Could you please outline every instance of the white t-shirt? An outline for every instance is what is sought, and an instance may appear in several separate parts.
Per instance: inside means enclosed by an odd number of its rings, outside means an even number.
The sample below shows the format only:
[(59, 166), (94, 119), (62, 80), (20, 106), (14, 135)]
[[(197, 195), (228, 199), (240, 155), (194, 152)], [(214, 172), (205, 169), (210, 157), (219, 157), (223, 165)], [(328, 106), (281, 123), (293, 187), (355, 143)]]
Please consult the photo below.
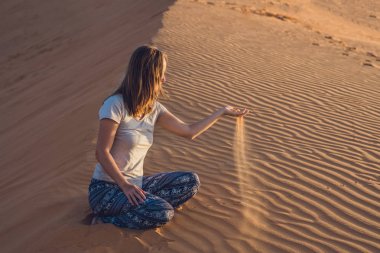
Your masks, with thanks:
[[(153, 142), (153, 133), (155, 124), (159, 114), (168, 110), (161, 104), (157, 100), (152, 111), (141, 120), (136, 119), (129, 115), (123, 104), (123, 98), (121, 94), (115, 94), (105, 100), (99, 111), (99, 119), (108, 118), (120, 123), (116, 133), (113, 145), (110, 152), (124, 177), (127, 181), (140, 187), (142, 187), (143, 168), (143, 162), (148, 150)], [(115, 181), (105, 172), (100, 163), (97, 163), (92, 177), (98, 179), (113, 182)]]

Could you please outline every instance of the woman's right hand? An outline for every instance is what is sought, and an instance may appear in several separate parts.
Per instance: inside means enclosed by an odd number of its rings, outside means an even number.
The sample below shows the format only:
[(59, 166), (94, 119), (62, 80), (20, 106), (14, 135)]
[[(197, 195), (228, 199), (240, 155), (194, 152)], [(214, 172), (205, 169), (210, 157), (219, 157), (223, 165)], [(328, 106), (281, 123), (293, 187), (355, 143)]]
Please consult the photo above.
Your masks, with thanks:
[(135, 206), (140, 204), (137, 202), (143, 203), (146, 198), (145, 193), (146, 192), (139, 187), (133, 184), (128, 184), (120, 188), (122, 189), (122, 190), (127, 197), (130, 203)]

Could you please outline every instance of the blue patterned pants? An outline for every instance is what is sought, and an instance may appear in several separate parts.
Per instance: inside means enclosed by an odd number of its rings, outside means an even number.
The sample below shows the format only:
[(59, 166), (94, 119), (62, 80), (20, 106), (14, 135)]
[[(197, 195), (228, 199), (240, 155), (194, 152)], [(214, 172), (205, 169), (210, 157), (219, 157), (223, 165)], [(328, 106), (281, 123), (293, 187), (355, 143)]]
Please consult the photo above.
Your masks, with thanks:
[(200, 186), (199, 176), (194, 172), (182, 171), (177, 171), (173, 172), (164, 172), (148, 176), (143, 176), (142, 189), (147, 192), (145, 201), (136, 206), (133, 206), (119, 186), (115, 183), (92, 178), (89, 187), (89, 193), (88, 197), (90, 206), (94, 214), (99, 217), (105, 223), (111, 223), (119, 227), (125, 227), (135, 229), (145, 229), (159, 227), (167, 223), (174, 215), (174, 209), (180, 206), (196, 194)]

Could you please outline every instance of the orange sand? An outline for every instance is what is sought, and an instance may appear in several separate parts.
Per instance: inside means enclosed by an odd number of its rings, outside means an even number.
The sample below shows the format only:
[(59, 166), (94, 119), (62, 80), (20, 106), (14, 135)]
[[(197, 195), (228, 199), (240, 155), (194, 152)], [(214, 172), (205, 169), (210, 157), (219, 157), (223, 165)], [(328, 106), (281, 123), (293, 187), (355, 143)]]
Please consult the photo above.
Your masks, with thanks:
[[(1, 88), (0, 173), (1, 221), (0, 232), (1, 252), (179, 252), (183, 253), (202, 252), (261, 252), (266, 253), (297, 252), (380, 252), (380, 247), (380, 116), (380, 3), (376, 0), (347, 1), (339, 0), (269, 0), (203, 1), (181, 0), (175, 1), (73, 1), (12, 1), (1, 1)], [(102, 101), (120, 82), (132, 50), (138, 45), (151, 42), (168, 52), (169, 60), (166, 88), (171, 99), (161, 101), (170, 111), (186, 122), (194, 122), (222, 106), (232, 104), (254, 109), (245, 119), (244, 153), (234, 154), (235, 120), (227, 116), (192, 142), (157, 128), (154, 143), (145, 160), (145, 174), (176, 170), (195, 170), (200, 177), (202, 186), (196, 196), (176, 212), (172, 221), (160, 229), (141, 231), (118, 228), (109, 224), (88, 225), (87, 187), (96, 161), (94, 156), (98, 126), (97, 112)]]

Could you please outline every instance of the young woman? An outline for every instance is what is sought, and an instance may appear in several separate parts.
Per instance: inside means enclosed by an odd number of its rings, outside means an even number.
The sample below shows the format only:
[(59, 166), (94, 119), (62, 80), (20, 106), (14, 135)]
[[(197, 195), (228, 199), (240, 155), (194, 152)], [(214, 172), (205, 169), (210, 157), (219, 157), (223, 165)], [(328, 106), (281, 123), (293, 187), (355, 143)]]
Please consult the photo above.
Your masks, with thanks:
[(119, 88), (104, 101), (99, 111), (100, 124), (96, 152), (97, 163), (89, 186), (89, 203), (95, 217), (106, 223), (111, 223), (117, 226), (138, 229), (154, 228), (164, 225), (174, 216), (174, 209), (180, 206), (196, 194), (200, 186), (199, 176), (194, 172), (188, 171), (163, 172), (149, 176), (143, 176), (143, 163), (147, 152), (152, 144), (154, 126), (157, 124), (170, 132), (189, 139), (193, 139), (209, 128), (220, 118), (225, 115), (236, 116), (244, 116), (249, 110), (226, 106), (219, 109), (204, 119), (192, 124), (186, 124), (165, 108), (157, 99), (163, 92), (162, 85), (165, 81), (165, 75), (167, 60), (167, 55), (155, 47), (143, 45), (135, 50), (130, 59), (126, 75)]

